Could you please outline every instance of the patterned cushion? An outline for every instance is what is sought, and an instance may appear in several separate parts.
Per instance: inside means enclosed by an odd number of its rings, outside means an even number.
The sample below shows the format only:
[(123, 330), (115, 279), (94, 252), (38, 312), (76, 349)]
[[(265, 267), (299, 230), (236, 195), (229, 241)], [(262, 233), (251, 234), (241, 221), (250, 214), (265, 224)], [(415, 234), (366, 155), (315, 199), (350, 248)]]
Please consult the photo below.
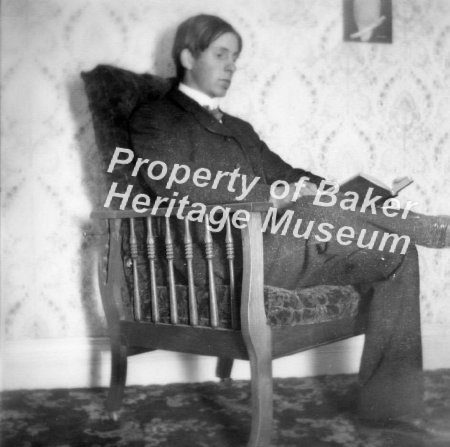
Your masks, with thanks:
[[(357, 315), (359, 308), (360, 296), (353, 286), (335, 286), (323, 285), (297, 290), (290, 290), (269, 286), (264, 286), (264, 301), (267, 321), (271, 326), (289, 325), (289, 326), (327, 322), (347, 317), (353, 317)], [(140, 293), (142, 304), (142, 320), (151, 320), (151, 309), (149, 277), (145, 263), (139, 263), (138, 270)], [(219, 311), (220, 327), (231, 328), (230, 287), (223, 285), (217, 285), (216, 289)], [(196, 294), (197, 305), (200, 325), (206, 326), (210, 325), (209, 300), (209, 291), (207, 287), (196, 287)], [(176, 285), (176, 292), (179, 323), (184, 324), (189, 324), (188, 300), (188, 290), (186, 285)], [(157, 293), (161, 322), (170, 323), (169, 295), (167, 286), (157, 286)], [(132, 271), (131, 264), (127, 262), (125, 270), (129, 291), (132, 297), (133, 289)], [(130, 299), (126, 299), (128, 303), (131, 309)], [(238, 306), (240, 301), (238, 292)]]
[(322, 285), (298, 290), (290, 290), (269, 286), (264, 287), (265, 306), (268, 323), (273, 326), (280, 325), (295, 325), (304, 324), (321, 323), (336, 320), (347, 317), (355, 317), (358, 313), (359, 308), (360, 296), (353, 286), (340, 286)]

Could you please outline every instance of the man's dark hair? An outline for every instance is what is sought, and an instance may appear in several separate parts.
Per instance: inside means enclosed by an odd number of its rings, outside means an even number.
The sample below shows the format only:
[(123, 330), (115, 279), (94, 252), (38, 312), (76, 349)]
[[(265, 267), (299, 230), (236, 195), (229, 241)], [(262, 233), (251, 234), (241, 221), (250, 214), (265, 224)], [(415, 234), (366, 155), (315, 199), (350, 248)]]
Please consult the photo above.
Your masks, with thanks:
[(181, 23), (177, 29), (174, 42), (172, 49), (172, 56), (175, 63), (177, 80), (181, 81), (184, 75), (184, 68), (181, 64), (180, 55), (183, 49), (189, 49), (195, 58), (203, 51), (208, 48), (211, 43), (222, 35), (229, 32), (233, 33), (238, 38), (239, 52), (242, 50), (242, 39), (239, 33), (227, 22), (217, 16), (201, 14), (190, 18)]

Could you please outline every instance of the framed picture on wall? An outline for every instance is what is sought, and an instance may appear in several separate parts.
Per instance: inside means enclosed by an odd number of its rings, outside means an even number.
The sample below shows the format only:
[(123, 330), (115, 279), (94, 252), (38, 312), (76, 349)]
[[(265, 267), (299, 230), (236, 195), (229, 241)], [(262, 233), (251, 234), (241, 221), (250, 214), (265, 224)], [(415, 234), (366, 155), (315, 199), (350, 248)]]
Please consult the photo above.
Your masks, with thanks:
[(344, 41), (367, 43), (392, 43), (392, 0), (343, 0)]

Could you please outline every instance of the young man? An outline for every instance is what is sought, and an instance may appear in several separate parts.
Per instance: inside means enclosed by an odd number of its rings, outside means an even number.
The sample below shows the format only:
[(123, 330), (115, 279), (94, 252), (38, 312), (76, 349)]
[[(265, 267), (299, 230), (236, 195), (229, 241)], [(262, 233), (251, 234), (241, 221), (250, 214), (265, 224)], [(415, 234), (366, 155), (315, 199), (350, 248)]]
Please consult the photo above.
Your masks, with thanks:
[[(360, 372), (359, 414), (362, 418), (374, 420), (410, 419), (421, 415), (423, 404), (422, 366), (419, 303), (419, 274), (417, 252), (412, 242), (403, 255), (397, 250), (362, 248), (355, 242), (362, 233), (367, 241), (375, 232), (385, 231), (407, 235), (416, 242), (429, 246), (449, 246), (450, 242), (448, 227), (449, 219), (445, 217), (434, 218), (411, 213), (407, 218), (343, 210), (338, 206), (327, 207), (314, 204), (314, 196), (323, 178), (306, 171), (293, 168), (268, 149), (248, 123), (218, 110), (218, 99), (226, 95), (236, 69), (236, 61), (242, 48), (242, 39), (233, 27), (218, 17), (199, 15), (186, 20), (178, 28), (173, 48), (179, 84), (160, 100), (143, 105), (136, 110), (131, 121), (132, 147), (139, 157), (165, 162), (169, 172), (181, 165), (189, 167), (191, 172), (201, 169), (202, 177), (191, 177), (181, 184), (174, 182), (168, 190), (165, 183), (142, 174), (153, 194), (166, 198), (189, 196), (190, 202), (227, 203), (238, 201), (271, 201), (281, 213), (291, 211), (294, 221), (316, 222), (308, 237), (298, 238), (299, 233), (308, 230), (302, 226), (297, 234), (266, 231), (264, 236), (265, 284), (291, 289), (322, 284), (354, 285), (370, 285), (373, 290), (368, 327)], [(353, 229), (353, 239), (346, 244), (338, 242), (337, 230), (345, 226)], [(320, 223), (329, 227), (331, 239), (324, 242), (317, 228)], [(281, 179), (290, 185), (288, 194), (283, 195), (284, 187), (271, 189), (271, 183)], [(296, 183), (303, 177), (309, 177), (301, 189)]]

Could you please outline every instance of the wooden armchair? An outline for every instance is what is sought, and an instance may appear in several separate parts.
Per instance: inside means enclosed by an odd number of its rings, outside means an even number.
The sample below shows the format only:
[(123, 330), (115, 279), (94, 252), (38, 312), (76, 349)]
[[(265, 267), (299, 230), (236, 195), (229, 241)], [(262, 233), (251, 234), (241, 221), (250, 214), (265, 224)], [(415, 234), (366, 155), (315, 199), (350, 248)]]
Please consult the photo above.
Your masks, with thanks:
[[(154, 215), (127, 210), (121, 211), (105, 209), (93, 212), (92, 217), (108, 222), (106, 254), (99, 257), (99, 275), (101, 294), (111, 341), (112, 363), (111, 384), (106, 408), (117, 419), (125, 384), (128, 355), (161, 349), (219, 357), (217, 374), (222, 380), (230, 377), (233, 359), (246, 359), (251, 363), (252, 420), (249, 446), (262, 447), (270, 444), (272, 412), (272, 359), (288, 355), (364, 332), (365, 316), (360, 310), (360, 297), (353, 287), (321, 286), (294, 291), (265, 286), (263, 275), (263, 239), (261, 229), (261, 214), (270, 207), (267, 203), (226, 204), (231, 210), (244, 209), (250, 213), (250, 223), (242, 231), (241, 241), (234, 240), (229, 218), (223, 233), (228, 279), (228, 284), (217, 283), (215, 278), (216, 252), (207, 218), (204, 223), (204, 255), (209, 281), (207, 287), (199, 287), (194, 280), (191, 223), (184, 218), (182, 246), (174, 239), (174, 217), (165, 217), (166, 209), (161, 209)], [(159, 97), (168, 90), (171, 82), (148, 75), (139, 75), (110, 66), (99, 66), (94, 70), (82, 74), (92, 113), (97, 145), (107, 167), (115, 147), (130, 147), (127, 131), (127, 121), (134, 107), (142, 100)], [(135, 184), (135, 180), (125, 168), (112, 179), (122, 185)], [(175, 257), (184, 256), (186, 274), (181, 284), (174, 267)], [(242, 273), (236, 274), (234, 265), (242, 244)]]

